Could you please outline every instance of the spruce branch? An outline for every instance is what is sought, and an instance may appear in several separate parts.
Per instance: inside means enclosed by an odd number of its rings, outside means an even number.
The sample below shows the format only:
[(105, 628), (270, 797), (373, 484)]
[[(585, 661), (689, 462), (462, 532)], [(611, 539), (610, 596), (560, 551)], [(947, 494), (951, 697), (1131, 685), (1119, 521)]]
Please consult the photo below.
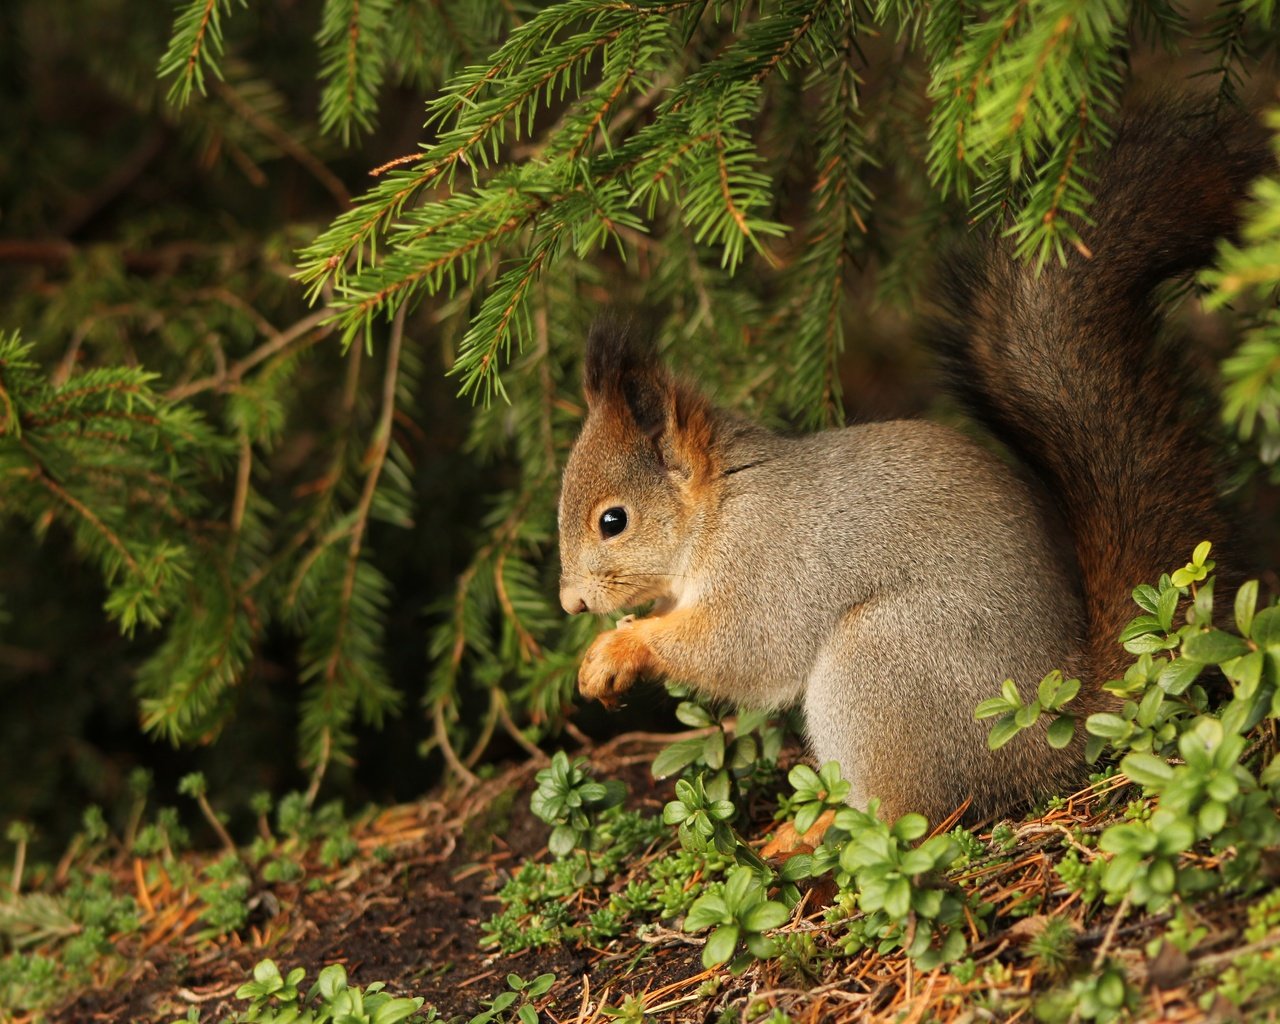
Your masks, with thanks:
[(166, 392), (166, 398), (174, 403), (208, 390), (235, 387), (248, 372), (274, 356), (297, 344), (302, 347), (313, 345), (330, 336), (332, 331), (324, 326), (331, 314), (326, 308), (309, 314), (283, 330), (278, 331), (266, 324), (269, 340), (245, 356), (224, 368), (221, 372), (184, 384), (174, 386)]
[[(1243, 441), (1256, 438), (1262, 463), (1273, 466), (1280, 461), (1280, 312), (1276, 308), (1276, 290), (1280, 277), (1280, 175), (1272, 174), (1255, 182), (1238, 243), (1222, 242), (1218, 266), (1200, 275), (1210, 291), (1205, 304), (1212, 309), (1251, 299), (1264, 304), (1262, 311), (1249, 320), (1241, 342), (1234, 353), (1223, 361), (1223, 417)], [(1275, 135), (1273, 146), (1280, 157), (1280, 111), (1271, 111), (1266, 120)]]
[(349, 145), (354, 135), (371, 130), (386, 69), (387, 51), (386, 30), (391, 7), (390, 0), (325, 0), (317, 42), (320, 48), (321, 62), (320, 76), (324, 84), (320, 104), (320, 121), (322, 132), (340, 134), (343, 145)]
[[(358, 708), (364, 720), (377, 723), (398, 701), (398, 694), (391, 686), (381, 662), (384, 613), (388, 597), (386, 578), (368, 561), (363, 552), (371, 511), (386, 466), (397, 399), (397, 382), (401, 364), (406, 308), (402, 306), (392, 323), (382, 390), (380, 412), (364, 462), (367, 468), (357, 504), (317, 546), (322, 553), (308, 572), (299, 574), (308, 581), (309, 630), (304, 646), (304, 678), (312, 683), (304, 700), (303, 729), (304, 759), (321, 776), (330, 758), (346, 759), (352, 715)], [(336, 544), (346, 538), (346, 548), (339, 556)]]
[(853, 63), (858, 35), (866, 27), (855, 17), (839, 28), (843, 35), (842, 61), (816, 81), (826, 86), (818, 128), (817, 174), (808, 222), (807, 245), (789, 287), (797, 298), (796, 318), (782, 321), (794, 335), (789, 403), (795, 414), (814, 426), (842, 421), (838, 361), (844, 345), (843, 327), (847, 270), (867, 233), (866, 220), (875, 199), (863, 179), (864, 168), (875, 166), (860, 122), (858, 79)]
[[(175, 76), (168, 93), (168, 100), (180, 108), (187, 106), (193, 92), (206, 95), (204, 74), (208, 71), (221, 79), (221, 71), (218, 62), (223, 50), (223, 17), (231, 14), (234, 0), (185, 0), (176, 17), (168, 47), (157, 66), (160, 78)], [(246, 0), (240, 0), (242, 7)]]

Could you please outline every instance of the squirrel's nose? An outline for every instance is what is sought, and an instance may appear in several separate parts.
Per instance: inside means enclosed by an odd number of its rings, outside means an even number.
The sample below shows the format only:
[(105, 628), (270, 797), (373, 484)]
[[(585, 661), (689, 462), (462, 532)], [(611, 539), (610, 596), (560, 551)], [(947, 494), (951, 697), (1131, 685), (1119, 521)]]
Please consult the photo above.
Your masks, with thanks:
[(560, 599), (562, 607), (568, 614), (578, 614), (588, 611), (588, 606), (575, 588), (566, 586), (560, 589)]

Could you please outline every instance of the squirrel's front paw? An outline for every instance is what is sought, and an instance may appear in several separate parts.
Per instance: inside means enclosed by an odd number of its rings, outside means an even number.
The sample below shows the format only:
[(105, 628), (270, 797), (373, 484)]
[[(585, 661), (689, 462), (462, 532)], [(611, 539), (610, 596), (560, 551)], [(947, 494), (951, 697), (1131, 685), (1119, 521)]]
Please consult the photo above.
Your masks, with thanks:
[(651, 652), (629, 622), (597, 637), (585, 654), (578, 676), (579, 691), (585, 697), (598, 700), (610, 709), (618, 707), (618, 697), (635, 683), (640, 676), (653, 670)]

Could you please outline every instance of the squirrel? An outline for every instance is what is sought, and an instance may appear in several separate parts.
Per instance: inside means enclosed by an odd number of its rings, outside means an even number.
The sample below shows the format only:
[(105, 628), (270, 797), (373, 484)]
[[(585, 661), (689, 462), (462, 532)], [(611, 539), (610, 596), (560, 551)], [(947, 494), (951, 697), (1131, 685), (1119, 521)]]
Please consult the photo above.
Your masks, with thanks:
[(1174, 113), (1167, 108), (1133, 112), (1118, 121), (1112, 147), (1095, 163), (1088, 245), (1036, 271), (997, 235), (948, 263), (926, 328), (957, 398), (1016, 456), (1016, 466), (954, 429), (920, 420), (877, 422), (797, 436), (782, 435), (720, 408), (669, 371), (652, 346), (626, 326), (596, 325), (588, 336), (584, 376), (587, 416), (564, 471), (559, 510), (562, 605), (567, 613), (608, 614), (654, 601), (647, 617), (627, 617), (595, 639), (580, 664), (579, 692), (610, 705), (640, 677), (671, 677), (714, 699), (770, 709), (801, 703), (809, 747), (817, 762), (838, 761), (857, 807), (877, 798), (886, 821), (916, 811), (937, 823), (968, 802), (967, 821), (986, 819), (1082, 779), (1083, 730), (1062, 750), (1043, 737), (1047, 717), (993, 753), (973, 709), (1011, 677), (1026, 700), (1053, 668), (1085, 681), (1072, 709), (1080, 718), (1113, 705), (1102, 684), (1122, 673), (1128, 661), (1116, 638), (1133, 613), (1130, 590), (1166, 571), (1206, 537), (1225, 544), (1228, 524), (1217, 494), (1215, 457), (1194, 416), (1184, 378), (1157, 343), (1162, 321), (1153, 292), (1164, 280), (1207, 264), (1219, 238), (1234, 234), (1248, 183), (1272, 165), (1264, 132), (1250, 119)]

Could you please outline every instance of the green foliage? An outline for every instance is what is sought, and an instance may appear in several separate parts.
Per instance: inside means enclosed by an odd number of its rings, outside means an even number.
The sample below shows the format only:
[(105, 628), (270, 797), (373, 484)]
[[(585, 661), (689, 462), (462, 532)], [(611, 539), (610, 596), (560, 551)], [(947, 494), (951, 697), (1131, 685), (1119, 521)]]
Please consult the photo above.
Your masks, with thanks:
[[(69, 547), (102, 578), (104, 611), (130, 638), (111, 660), (114, 703), (133, 686), (147, 730), (177, 744), (252, 743), (255, 713), (279, 696), (261, 681), (300, 675), (297, 756), (320, 785), (330, 764), (352, 764), (357, 735), (413, 703), (422, 668), (388, 643), (388, 626), (409, 632), (406, 609), (430, 608), (425, 749), (461, 775), (481, 762), (497, 729), (528, 745), (553, 735), (572, 697), (577, 659), (594, 634), (589, 619), (565, 620), (553, 603), (555, 494), (562, 460), (580, 420), (580, 339), (602, 297), (652, 302), (658, 341), (733, 403), (771, 422), (812, 425), (842, 421), (840, 358), (848, 341), (864, 364), (904, 363), (868, 325), (871, 295), (910, 309), (938, 252), (976, 217), (996, 215), (1028, 256), (1043, 261), (1073, 246), (1089, 249), (1089, 166), (1108, 141), (1106, 123), (1127, 80), (1131, 44), (1148, 38), (1183, 54), (1206, 49), (1222, 103), (1238, 94), (1249, 62), (1274, 52), (1275, 5), (1230, 0), (1190, 20), (1166, 0), (1069, 2), (782, 0), (756, 5), (680, 0), (440, 0), (430, 3), (328, 0), (303, 16), (279, 4), (181, 0), (168, 12), (134, 4), (113, 18), (85, 18), (51, 50), (36, 45), (47, 12), (33, 0), (18, 1), (37, 29), (2, 55), (15, 66), (80, 66), (120, 129), (106, 146), (81, 122), (83, 140), (54, 133), (66, 109), (16, 96), (30, 168), (2, 162), (13, 238), (56, 239), (3, 285), (7, 322), (0, 325), (0, 516), (34, 530), (50, 560)], [(1275, 462), (1277, 325), (1266, 311), (1280, 185), (1260, 185), (1246, 230), (1210, 283), (1215, 304), (1237, 303), (1253, 328), (1227, 367), (1227, 417)], [(679, 748), (660, 768), (739, 772), (759, 758), (741, 721), (735, 733)], [(5, 603), (18, 628), (41, 620), (19, 592), (39, 586), (34, 564)], [(426, 127), (416, 146), (393, 123), (401, 102), (426, 105)], [(477, 405), (468, 415), (450, 409), (437, 366)], [(57, 635), (90, 635), (92, 617), (68, 614)], [(1059, 740), (1070, 718), (1042, 705)]]
[(953, 891), (933, 883), (959, 857), (959, 844), (948, 835), (935, 835), (917, 846), (910, 845), (926, 833), (927, 821), (919, 815), (906, 815), (890, 826), (879, 820), (874, 803), (866, 812), (849, 808), (836, 813), (834, 837), (829, 833), (817, 862), (838, 851), (839, 870), (857, 889), (859, 906), (866, 916), (858, 928), (863, 941), (883, 952), (900, 947), (925, 970), (959, 958), (967, 949), (963, 929), (964, 900)]
[(227, 449), (192, 409), (170, 403), (152, 387), (157, 376), (133, 367), (89, 371), (55, 385), (32, 358), (33, 348), (15, 334), (0, 333), (0, 394), (4, 429), (0, 436), (0, 469), (7, 483), (0, 497), (0, 515), (24, 517), (42, 533), (56, 520), (70, 528), (79, 552), (96, 562), (111, 589), (103, 610), (130, 634), (140, 625), (156, 627), (181, 603), (196, 555), (190, 545), (173, 538), (172, 521), (183, 522), (200, 511), (201, 503), (187, 488), (195, 467), (210, 462), (219, 469)]
[(676, 799), (667, 803), (662, 811), (665, 824), (678, 826), (678, 834), (683, 848), (693, 851), (716, 851), (723, 854), (733, 854), (740, 844), (731, 824), (738, 811), (729, 799), (727, 782), (709, 781), (705, 774), (700, 774), (692, 781), (681, 779), (677, 781), (675, 788)]
[(214, 937), (241, 930), (247, 922), (249, 912), (248, 899), (252, 886), (252, 880), (243, 864), (235, 854), (228, 854), (202, 869), (200, 882), (196, 885), (196, 893), (204, 905), (200, 917), (205, 927), (202, 931), (202, 937)]
[[(1223, 361), (1224, 392), (1223, 417), (1245, 442), (1256, 439), (1260, 461), (1271, 467), (1274, 480), (1280, 452), (1280, 318), (1274, 306), (1276, 281), (1280, 280), (1280, 177), (1274, 174), (1257, 181), (1239, 243), (1224, 242), (1218, 267), (1203, 273), (1203, 280), (1211, 289), (1206, 304), (1215, 309), (1253, 297), (1265, 303), (1261, 311), (1251, 321), (1235, 352)], [(1267, 120), (1272, 129), (1280, 129), (1280, 111), (1273, 111)], [(1242, 8), (1233, 12), (1242, 23), (1247, 18)], [(1275, 17), (1273, 10), (1260, 15), (1268, 21)]]
[(668, 918), (682, 911), (697, 893), (693, 878), (700, 869), (713, 869), (699, 857), (673, 861), (668, 857), (652, 863), (645, 879), (633, 881), (623, 892), (603, 895), (602, 904), (587, 920), (576, 919), (565, 910), (571, 898), (608, 884), (624, 872), (631, 860), (666, 834), (660, 819), (626, 811), (616, 811), (600, 825), (594, 837), (595, 850), (571, 852), (547, 865), (532, 861), (524, 863), (496, 894), (502, 908), (481, 925), (483, 944), (497, 946), (509, 954), (574, 941), (603, 942), (620, 934), (625, 923), (655, 911)]
[(586, 760), (580, 758), (571, 764), (563, 750), (553, 756), (550, 767), (538, 771), (536, 778), (538, 785), (530, 800), (531, 811), (541, 820), (553, 826), (548, 842), (548, 849), (556, 858), (563, 858), (576, 849), (591, 851), (600, 840), (599, 831), (601, 814), (620, 805), (626, 797), (626, 785), (619, 780), (593, 781), (588, 773)]
[(796, 832), (805, 835), (827, 809), (836, 809), (844, 806), (851, 788), (850, 784), (841, 778), (839, 763), (833, 761), (827, 763), (817, 772), (805, 765), (799, 764), (792, 768), (787, 777), (795, 793), (783, 803), (781, 813), (791, 816)]
[[(776, 952), (776, 943), (762, 933), (783, 925), (791, 917), (788, 908), (782, 903), (767, 899), (764, 888), (756, 871), (745, 865), (733, 869), (724, 883), (712, 887), (692, 904), (684, 922), (686, 931), (699, 931), (712, 928), (703, 948), (702, 963), (709, 968), (733, 960), (732, 970), (738, 974), (756, 958), (771, 958)], [(734, 955), (740, 944), (746, 946), (746, 953), (734, 959)]]
[(1036, 699), (1028, 703), (1024, 703), (1013, 680), (1005, 680), (1001, 696), (980, 703), (973, 714), (977, 720), (1001, 716), (988, 735), (988, 747), (993, 750), (1000, 748), (1022, 730), (1031, 728), (1045, 712), (1054, 716), (1046, 732), (1046, 740), (1052, 746), (1059, 748), (1067, 746), (1075, 734), (1076, 717), (1062, 710), (1065, 705), (1076, 696), (1080, 688), (1080, 679), (1065, 680), (1060, 671), (1055, 670), (1044, 677), (1038, 685)]
[[(878, 801), (873, 801), (866, 811), (841, 806), (814, 853), (793, 855), (782, 865), (782, 878), (789, 881), (831, 873), (863, 915), (850, 921), (847, 948), (873, 947), (882, 953), (901, 948), (923, 969), (929, 970), (963, 956), (967, 946), (962, 928), (967, 900), (955, 887), (938, 884), (944, 874), (977, 852), (971, 836), (935, 835), (916, 845), (929, 829), (924, 817), (908, 814), (889, 825), (877, 816)], [(820, 774), (809, 772), (817, 781), (816, 792), (838, 792), (842, 786), (837, 765), (828, 764)], [(811, 824), (826, 802), (804, 801), (798, 806), (796, 828), (800, 832), (800, 813)], [(814, 782), (803, 772), (793, 772), (799, 793), (815, 792)], [(835, 911), (835, 919), (848, 918), (851, 904)], [(974, 902), (970, 909), (981, 914), (985, 910)]]
[(527, 982), (517, 974), (512, 973), (507, 976), (508, 991), (502, 993), (490, 1000), (488, 1009), (472, 1017), (468, 1024), (538, 1024), (539, 1016), (532, 1003), (550, 990), (556, 979), (553, 973), (544, 973)]
[(732, 730), (729, 712), (708, 707), (692, 699), (690, 691), (684, 687), (671, 685), (667, 688), (673, 695), (685, 698), (677, 704), (676, 717), (681, 723), (695, 729), (709, 729), (705, 736), (696, 736), (672, 742), (656, 757), (652, 765), (654, 778), (665, 778), (690, 769), (706, 769), (715, 774), (724, 773), (726, 778), (735, 778), (775, 763), (783, 740), (783, 731), (770, 723), (765, 713), (749, 710), (738, 710), (732, 714)]
[[(1100, 890), (1111, 899), (1159, 910), (1175, 899), (1219, 888), (1252, 890), (1259, 884), (1254, 874), (1264, 850), (1280, 843), (1280, 827), (1273, 810), (1280, 788), (1280, 762), (1274, 756), (1247, 758), (1248, 734), (1266, 720), (1280, 717), (1280, 606), (1258, 608), (1258, 584), (1253, 580), (1239, 587), (1233, 605), (1236, 634), (1214, 625), (1215, 580), (1208, 542), (1198, 545), (1186, 566), (1134, 591), (1134, 600), (1143, 611), (1120, 634), (1126, 649), (1138, 657), (1122, 678), (1105, 685), (1123, 701), (1118, 711), (1092, 714), (1085, 724), (1091, 739), (1086, 753), (1092, 760), (1108, 750), (1120, 759), (1119, 766), (1145, 797), (1134, 820), (1110, 825), (1100, 835), (1097, 848), (1111, 857), (1085, 866), (1073, 855), (1058, 867), (1065, 881), (1093, 896)], [(1216, 707), (1198, 681), (1209, 667), (1217, 667), (1231, 687), (1225, 702)], [(992, 747), (1035, 720), (1022, 710), (1006, 715), (992, 732)], [(1003, 697), (980, 705), (979, 718), (1001, 713), (1017, 694), (1010, 682)], [(1186, 861), (1187, 853), (1203, 847), (1218, 855), (1216, 872)], [(1042, 683), (1041, 701), (1057, 711), (1074, 693), (1047, 701)], [(1185, 624), (1175, 622), (1180, 607), (1185, 611)], [(997, 738), (996, 731), (1007, 721), (1010, 727)]]
[(158, 72), (162, 78), (173, 78), (168, 95), (170, 101), (181, 107), (189, 102), (194, 91), (203, 96), (206, 92), (204, 75), (207, 70), (221, 79), (220, 61), (224, 44), (223, 18), (232, 14), (234, 0), (183, 0), (175, 20), (169, 46), (159, 63)]
[(1075, 1019), (1098, 1022), (1102, 1024), (1124, 1019), (1138, 1004), (1138, 992), (1128, 981), (1123, 968), (1114, 962), (1108, 962), (1098, 971), (1073, 981), (1069, 988), (1057, 991), (1036, 1001), (1034, 1008), (1036, 1018), (1049, 1024), (1062, 1024)]
[(232, 1018), (235, 1024), (400, 1024), (428, 1024), (439, 1019), (434, 1010), (419, 1015), (424, 1001), (421, 997), (393, 997), (385, 991), (383, 982), (374, 982), (363, 988), (349, 984), (345, 968), (340, 964), (332, 964), (322, 968), (316, 981), (305, 994), (301, 988), (306, 970), (299, 966), (282, 975), (274, 960), (264, 959), (254, 966), (252, 980), (240, 986), (236, 992), (236, 999), (249, 1002), (249, 1007)]
[(1077, 933), (1071, 922), (1060, 917), (1050, 917), (1044, 921), (1043, 927), (1027, 942), (1027, 951), (1033, 959), (1038, 970), (1050, 978), (1061, 977), (1074, 961), (1077, 953)]
[(20, 893), (0, 888), (0, 944), (6, 951), (0, 959), (0, 1009), (16, 1013), (42, 1011), (64, 1000), (69, 989), (90, 984), (96, 969), (119, 959), (110, 937), (133, 934), (139, 927), (139, 910), (133, 898), (116, 894), (108, 875), (86, 873), (77, 869), (70, 872), (67, 884), (57, 893), (35, 891)]

